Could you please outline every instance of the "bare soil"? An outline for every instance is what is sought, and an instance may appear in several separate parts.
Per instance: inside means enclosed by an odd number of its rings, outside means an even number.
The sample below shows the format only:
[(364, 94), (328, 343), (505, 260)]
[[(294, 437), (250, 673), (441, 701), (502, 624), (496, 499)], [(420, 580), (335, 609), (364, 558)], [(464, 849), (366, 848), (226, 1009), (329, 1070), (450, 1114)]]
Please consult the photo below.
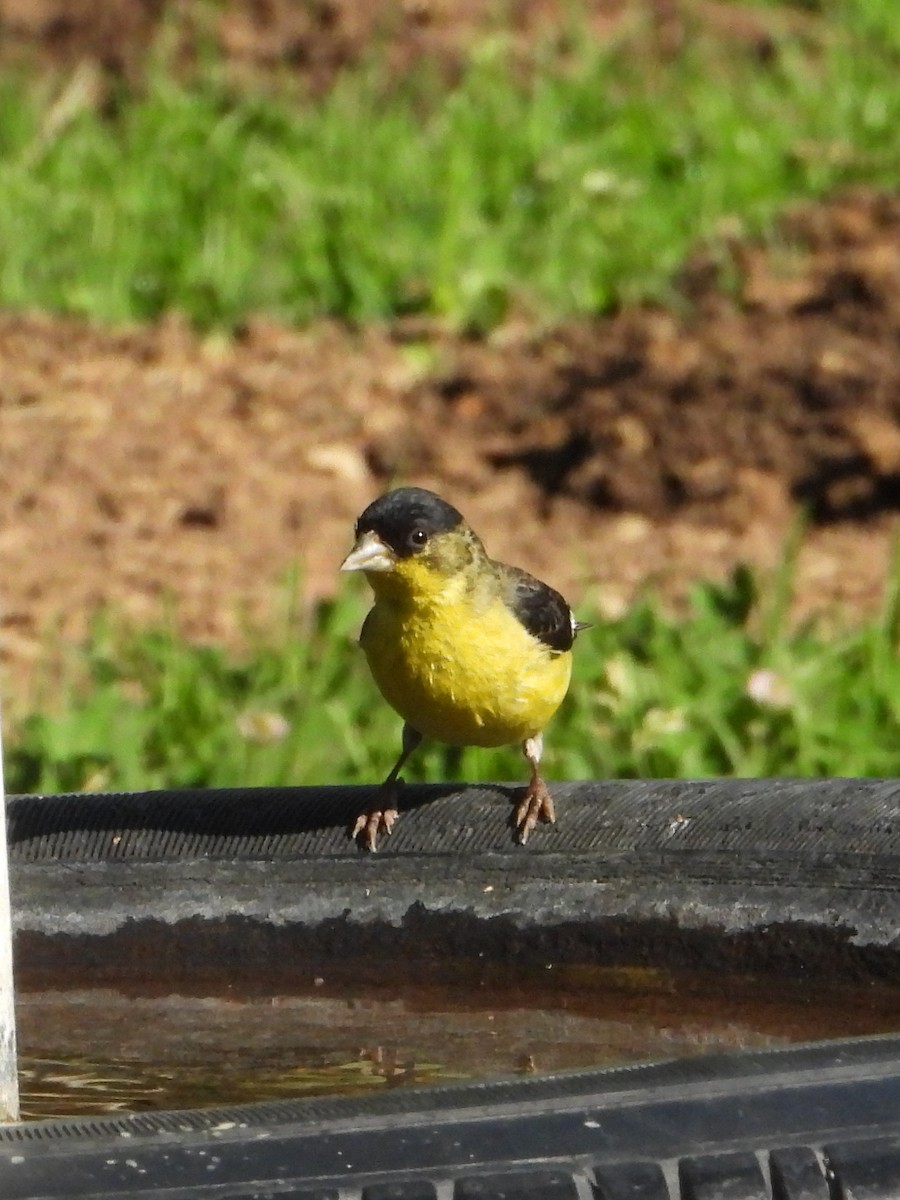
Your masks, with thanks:
[(255, 86), (277, 77), (279, 87), (292, 78), (311, 92), (329, 87), (343, 70), (376, 58), (395, 77), (425, 58), (448, 79), (458, 72), (474, 43), (486, 35), (501, 34), (526, 62), (537, 38), (564, 53), (570, 43), (573, 20), (600, 40), (649, 33), (652, 46), (664, 55), (675, 53), (699, 27), (736, 41), (764, 58), (771, 52), (773, 27), (803, 27), (810, 19), (801, 4), (763, 12), (730, 0), (581, 0), (576, 6), (547, 0), (404, 0), (225, 0), (206, 4), (193, 0), (0, 0), (0, 63), (68, 69), (90, 60), (114, 77), (140, 82), (149, 51), (162, 44), (167, 62), (185, 71), (208, 61), (211, 49), (235, 83), (252, 81)]
[[(423, 321), (356, 331), (326, 322), (303, 332), (255, 318), (233, 339), (199, 337), (175, 316), (143, 328), (110, 330), (47, 315), (0, 315), (0, 550), (4, 567), (0, 662), (23, 685), (46, 652), (49, 629), (79, 638), (90, 615), (108, 602), (140, 622), (158, 617), (168, 597), (190, 636), (236, 642), (245, 615), (262, 624), (276, 611), (285, 573), (299, 561), (310, 598), (333, 594), (356, 514), (379, 491), (402, 479), (433, 487), (462, 507), (495, 554), (536, 570), (579, 600), (589, 595), (612, 612), (650, 583), (676, 604), (694, 578), (723, 576), (739, 560), (769, 567), (778, 560), (792, 521), (805, 510), (811, 522), (798, 568), (797, 611), (843, 606), (855, 615), (878, 604), (892, 540), (900, 526), (900, 196), (853, 192), (787, 216), (776, 249), (735, 241), (726, 265), (700, 249), (684, 271), (674, 312), (645, 307), (549, 330), (511, 321), (486, 339), (465, 338)], [(417, 54), (436, 54), (448, 67), (492, 17), (488, 0), (396, 6), (244, 0), (210, 9), (146, 0), (0, 0), (0, 58), (67, 67), (92, 57), (109, 71), (135, 71), (166, 18), (192, 53), (190, 34), (202, 10), (234, 69), (281, 64), (324, 86), (341, 67), (359, 59), (378, 31), (401, 65)], [(702, 10), (760, 48), (766, 32), (733, 5)], [(554, 5), (526, 0), (511, 6), (514, 28), (529, 37)], [(681, 9), (658, 0), (648, 8), (659, 34), (677, 40)], [(588, 7), (599, 31), (624, 18), (626, 0), (600, 0)]]

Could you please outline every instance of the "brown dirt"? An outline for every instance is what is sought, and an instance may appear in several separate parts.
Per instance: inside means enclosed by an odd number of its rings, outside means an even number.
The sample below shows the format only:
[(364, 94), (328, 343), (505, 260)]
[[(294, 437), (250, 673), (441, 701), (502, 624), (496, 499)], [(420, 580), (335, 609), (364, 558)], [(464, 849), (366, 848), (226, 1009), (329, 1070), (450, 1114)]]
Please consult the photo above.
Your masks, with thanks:
[(809, 18), (790, 6), (766, 13), (728, 0), (584, 0), (572, 7), (549, 0), (444, 0), (305, 0), (225, 0), (216, 4), (187, 0), (0, 0), (0, 63), (68, 69), (90, 60), (112, 75), (139, 82), (148, 51), (162, 42), (167, 61), (187, 72), (214, 52), (233, 81), (259, 84), (276, 77), (280, 86), (292, 78), (314, 92), (330, 85), (341, 71), (377, 56), (393, 77), (425, 58), (448, 78), (459, 70), (476, 40), (500, 32), (524, 60), (536, 38), (566, 53), (573, 14), (579, 13), (579, 24), (601, 41), (622, 37), (634, 30), (646, 31), (661, 54), (674, 54), (699, 24), (764, 56), (770, 52), (772, 28), (804, 25)]
[[(262, 623), (275, 610), (284, 573), (299, 560), (309, 596), (333, 592), (355, 515), (375, 493), (399, 478), (437, 487), (465, 509), (494, 552), (542, 573), (576, 597), (591, 592), (612, 611), (650, 580), (675, 600), (695, 577), (723, 575), (738, 559), (772, 566), (801, 505), (813, 518), (800, 563), (797, 606), (802, 611), (838, 602), (858, 612), (877, 603), (900, 504), (900, 197), (854, 193), (787, 218), (777, 252), (737, 242), (726, 265), (699, 251), (683, 273), (680, 316), (649, 307), (549, 331), (510, 322), (486, 340), (465, 339), (420, 322), (354, 332), (329, 323), (301, 332), (256, 319), (234, 340), (200, 339), (174, 317), (147, 328), (111, 331), (48, 316), (0, 316), (0, 545), (5, 566), (0, 658), (18, 682), (25, 682), (54, 621), (76, 638), (92, 612), (110, 602), (140, 621), (155, 618), (170, 595), (186, 630), (193, 636), (235, 640), (243, 612)], [(0, 61), (69, 69), (85, 63), (134, 80), (164, 25), (173, 59), (188, 66), (211, 37), (237, 78), (283, 70), (316, 89), (379, 45), (398, 70), (427, 55), (452, 74), (476, 37), (495, 26), (497, 7), (486, 0), (417, 0), (401, 6), (354, 1), (233, 0), (220, 6), (159, 0), (0, 0)], [(592, 0), (585, 6), (597, 36), (609, 38), (635, 17), (650, 25), (662, 53), (676, 51), (687, 21), (699, 19), (765, 54), (768, 21), (801, 19), (790, 8), (770, 15), (708, 0)], [(510, 0), (508, 26), (525, 46), (559, 8), (548, 0)], [(720, 286), (720, 266), (740, 282), (729, 296)]]
[(234, 340), (199, 338), (175, 318), (141, 329), (103, 331), (77, 320), (9, 315), (0, 318), (0, 461), (6, 485), (0, 498), (0, 541), (5, 569), (2, 651), (8, 667), (25, 670), (38, 657), (51, 618), (76, 637), (90, 613), (109, 601), (140, 621), (153, 618), (169, 594), (191, 635), (234, 640), (242, 612), (261, 622), (274, 612), (285, 571), (299, 559), (310, 596), (332, 593), (355, 515), (373, 495), (400, 477), (436, 487), (465, 509), (494, 552), (527, 565), (578, 596), (599, 589), (601, 602), (614, 609), (650, 579), (674, 598), (697, 576), (722, 576), (737, 560), (773, 565), (802, 501), (814, 521), (800, 564), (798, 606), (805, 610), (838, 601), (857, 609), (877, 602), (900, 502), (900, 198), (859, 193), (792, 215), (786, 227), (799, 245), (788, 264), (751, 245), (736, 249), (745, 279), (739, 295), (726, 299), (700, 256), (685, 275), (692, 311), (680, 319), (650, 307), (550, 331), (509, 325), (482, 341), (408, 323), (356, 332), (326, 323), (303, 333), (257, 319)]

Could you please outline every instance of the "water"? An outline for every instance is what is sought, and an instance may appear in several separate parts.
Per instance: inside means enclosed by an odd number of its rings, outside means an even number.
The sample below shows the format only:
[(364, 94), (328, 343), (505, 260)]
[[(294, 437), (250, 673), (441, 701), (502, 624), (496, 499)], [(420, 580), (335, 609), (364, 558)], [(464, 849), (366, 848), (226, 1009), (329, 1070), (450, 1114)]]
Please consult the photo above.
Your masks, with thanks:
[(259, 978), (207, 995), (180, 995), (93, 988), (24, 990), (18, 998), (22, 1116), (26, 1119), (230, 1104), (329, 1093), (352, 1093), (407, 1084), (609, 1065), (802, 1041), (900, 1030), (900, 989), (877, 984), (835, 988), (816, 981), (698, 975), (629, 968), (548, 967), (517, 970), (467, 963), (430, 967), (389, 963), (325, 968), (286, 995)]

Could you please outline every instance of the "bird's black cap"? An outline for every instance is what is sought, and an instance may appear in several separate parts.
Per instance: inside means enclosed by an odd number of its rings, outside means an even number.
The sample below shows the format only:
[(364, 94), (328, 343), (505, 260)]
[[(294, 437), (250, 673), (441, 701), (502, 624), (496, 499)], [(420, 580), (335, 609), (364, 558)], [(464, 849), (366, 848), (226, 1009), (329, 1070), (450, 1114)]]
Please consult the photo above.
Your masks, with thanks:
[(400, 557), (407, 557), (417, 552), (421, 547), (412, 536), (420, 531), (429, 537), (435, 534), (453, 530), (463, 522), (462, 514), (451, 505), (429, 490), (413, 487), (405, 487), (390, 491), (372, 502), (359, 517), (356, 524), (356, 537), (371, 530)]

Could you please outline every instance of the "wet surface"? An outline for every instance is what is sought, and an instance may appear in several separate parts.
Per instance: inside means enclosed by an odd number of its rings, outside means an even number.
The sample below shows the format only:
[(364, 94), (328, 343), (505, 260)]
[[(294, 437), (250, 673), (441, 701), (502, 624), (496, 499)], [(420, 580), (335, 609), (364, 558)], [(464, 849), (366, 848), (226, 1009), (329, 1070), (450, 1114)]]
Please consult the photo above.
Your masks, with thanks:
[(513, 972), (463, 963), (436, 970), (402, 967), (409, 983), (397, 980), (397, 966), (333, 969), (304, 981), (290, 994), (261, 995), (259, 986), (215, 996), (151, 995), (107, 989), (24, 991), (18, 1005), (22, 1106), (24, 1119), (221, 1105), (322, 1094), (356, 1093), (389, 1086), (610, 1065), (743, 1048), (893, 1031), (900, 1029), (900, 991), (883, 985), (839, 989), (812, 982), (665, 973), (649, 969), (551, 968)]

